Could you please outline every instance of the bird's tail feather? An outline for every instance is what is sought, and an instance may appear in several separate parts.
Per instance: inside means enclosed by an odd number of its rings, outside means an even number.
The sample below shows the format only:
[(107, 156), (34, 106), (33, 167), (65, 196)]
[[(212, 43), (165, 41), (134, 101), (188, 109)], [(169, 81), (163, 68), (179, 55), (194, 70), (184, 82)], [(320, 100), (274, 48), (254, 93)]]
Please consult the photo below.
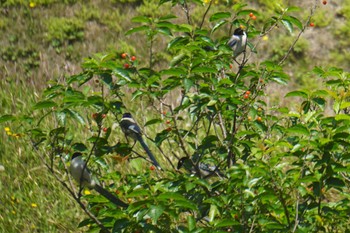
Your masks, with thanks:
[(139, 142), (143, 148), (146, 152), (149, 157), (154, 165), (159, 169), (161, 169), (161, 168), (159, 164), (150, 150), (144, 141), (141, 135), (140, 136), (139, 134), (137, 138)]
[(118, 206), (125, 208), (129, 207), (128, 206), (128, 204), (127, 204), (110, 193), (110, 192), (98, 185), (96, 185), (95, 184), (94, 189), (102, 195), (111, 202)]

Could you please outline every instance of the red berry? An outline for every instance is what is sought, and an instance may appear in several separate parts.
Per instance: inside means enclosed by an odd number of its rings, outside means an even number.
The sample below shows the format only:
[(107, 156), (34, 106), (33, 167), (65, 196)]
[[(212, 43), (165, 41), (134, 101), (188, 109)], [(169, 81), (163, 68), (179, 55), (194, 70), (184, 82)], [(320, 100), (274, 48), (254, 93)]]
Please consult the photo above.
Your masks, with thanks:
[(105, 132), (105, 134), (108, 130), (109, 129), (105, 127), (104, 129), (103, 127), (103, 132)]
[(247, 90), (245, 94), (250, 95), (251, 93), (249, 90), (248, 91)]
[(251, 12), (250, 14), (249, 12), (249, 16), (252, 17), (255, 15)]
[(131, 66), (127, 63), (125, 63), (124, 66), (125, 69), (127, 69)]
[(246, 99), (250, 98), (249, 97), (249, 94), (244, 94), (243, 98)]
[(165, 115), (166, 115), (166, 111), (163, 111), (162, 114)]
[(310, 24), (310, 27), (314, 27), (315, 25), (312, 21)]
[(252, 20), (256, 20), (257, 18), (254, 14), (251, 18)]
[(135, 61), (136, 59), (135, 55), (134, 57), (133, 55), (131, 58), (132, 61)]
[(322, 2), (324, 6), (325, 5), (327, 4), (327, 1), (324, 1)]
[(165, 131), (169, 132), (173, 129), (170, 127), (169, 127), (165, 129), (167, 130)]
[(127, 56), (127, 53), (122, 53), (121, 56), (124, 60)]
[(156, 169), (154, 165), (151, 165), (150, 168), (151, 172), (152, 171)]
[(166, 120), (166, 124), (170, 124), (172, 122), (170, 120)]
[(93, 119), (96, 119), (98, 117), (98, 113), (93, 113), (92, 116)]
[(233, 65), (231, 64), (229, 66), (231, 70), (233, 67)]
[(102, 114), (102, 117), (103, 119), (106, 118), (106, 114)]

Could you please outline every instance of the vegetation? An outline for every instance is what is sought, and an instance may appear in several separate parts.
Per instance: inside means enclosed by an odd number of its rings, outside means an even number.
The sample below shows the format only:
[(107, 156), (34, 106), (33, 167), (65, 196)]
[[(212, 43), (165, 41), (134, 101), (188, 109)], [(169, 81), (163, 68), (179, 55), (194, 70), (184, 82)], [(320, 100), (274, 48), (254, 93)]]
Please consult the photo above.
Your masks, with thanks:
[[(82, 231), (143, 232), (282, 232), (349, 232), (349, 141), (350, 137), (349, 96), (350, 76), (345, 67), (346, 54), (341, 54), (332, 66), (323, 67), (329, 60), (314, 60), (309, 52), (313, 44), (302, 38), (332, 24), (336, 17), (321, 21), (327, 6), (334, 6), (326, 1), (314, 1), (301, 7), (291, 6), (282, 1), (248, 5), (241, 2), (189, 1), (168, 0), (140, 2), (141, 1), (112, 1), (108, 3), (114, 13), (105, 13), (93, 7), (97, 2), (82, 3), (78, 1), (42, 1), (27, 3), (20, 1), (0, 2), (3, 11), (8, 17), (0, 22), (0, 29), (7, 32), (8, 39), (1, 50), (3, 71), (1, 85), (5, 91), (2, 102), (3, 111), (0, 121), (4, 127), (0, 152), (5, 176), (1, 178), (0, 186), (5, 192), (1, 201), (0, 230), (8, 232), (31, 231), (76, 231), (77, 225)], [(108, 190), (130, 205), (127, 209), (118, 208), (96, 193), (82, 187), (71, 180), (68, 169), (71, 155), (77, 151), (83, 153), (90, 169)], [(164, 169), (156, 170), (147, 160), (142, 147), (126, 140), (117, 123), (125, 112), (131, 112), (142, 127), (147, 142)], [(226, 43), (235, 27), (243, 27), (248, 33), (249, 42), (244, 53), (234, 60)], [(25, 34), (18, 33), (9, 24), (10, 19), (30, 18)], [(340, 43), (329, 45), (336, 50), (340, 44), (346, 44), (346, 22), (337, 26), (333, 36), (339, 35)], [(60, 9), (59, 13), (34, 27), (39, 20), (39, 8), (46, 9), (47, 18), (54, 9)], [(310, 84), (311, 88), (291, 89), (272, 94), (286, 84)], [(208, 178), (200, 172), (201, 164), (217, 167)], [(190, 167), (178, 168), (178, 160), (184, 157), (190, 158)], [(28, 43), (27, 35), (45, 43), (39, 46)], [(137, 7), (136, 12), (116, 10), (122, 6)], [(80, 70), (73, 64), (82, 57), (86, 57)], [(339, 10), (341, 17), (347, 18), (347, 6)], [(20, 8), (21, 16), (8, 13)], [(82, 208), (88, 216), (78, 214), (77, 208)], [(101, 38), (97, 38), (92, 29), (100, 32)], [(56, 64), (65, 64), (63, 72)], [(124, 25), (112, 24), (115, 19)], [(88, 44), (95, 40), (95, 48)], [(41, 51), (44, 47), (48, 50), (44, 55)], [(207, 45), (215, 49), (206, 51)], [(130, 39), (135, 39), (135, 48)], [(38, 75), (42, 80), (33, 80)], [(87, 48), (80, 54), (80, 48)]]

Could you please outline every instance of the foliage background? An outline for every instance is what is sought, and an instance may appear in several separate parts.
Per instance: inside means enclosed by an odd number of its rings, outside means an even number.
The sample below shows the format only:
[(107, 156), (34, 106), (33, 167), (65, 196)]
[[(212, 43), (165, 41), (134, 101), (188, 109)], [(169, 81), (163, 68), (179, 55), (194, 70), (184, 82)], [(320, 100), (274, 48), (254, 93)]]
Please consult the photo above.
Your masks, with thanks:
[[(115, 1), (68, 1), (43, 0), (30, 2), (13, 0), (11, 1), (0, 1), (1, 10), (0, 25), (0, 59), (1, 115), (31, 111), (31, 107), (40, 96), (41, 91), (50, 79), (59, 80), (68, 75), (76, 74), (81, 70), (80, 66), (84, 57), (88, 57), (95, 53), (113, 52), (120, 53), (125, 52), (136, 55), (140, 63), (148, 63), (145, 59), (147, 52), (145, 38), (135, 35), (125, 36), (125, 31), (134, 26), (130, 19), (139, 14), (153, 16), (170, 13), (165, 11), (160, 12), (155, 1), (139, 1), (135, 0)], [(25, 146), (21, 136), (16, 134), (19, 127), (10, 129), (11, 135), (3, 128), (0, 143), (0, 163), (5, 170), (1, 171), (0, 230), (8, 232), (60, 232), (71, 231), (76, 232), (78, 223), (85, 217), (75, 204), (54, 180), (49, 176), (30, 146)], [(325, 6), (321, 4), (313, 18), (316, 26), (308, 28), (293, 52), (286, 62), (285, 70), (292, 78), (288, 86), (282, 87), (270, 86), (266, 97), (271, 106), (277, 104), (293, 105), (282, 98), (287, 92), (296, 88), (312, 89), (318, 87), (318, 83), (311, 79), (308, 71), (316, 65), (323, 66), (337, 66), (349, 71), (349, 34), (350, 0), (330, 1)], [(263, 40), (259, 56), (279, 60), (284, 54), (293, 37), (284, 30), (279, 30)], [(264, 13), (264, 17), (272, 14), (279, 4), (295, 5), (307, 7), (309, 3), (305, 1), (279, 1), (266, 1), (248, 1), (249, 7)], [(157, 66), (162, 67), (162, 61), (169, 58), (164, 54), (160, 53), (157, 58)], [(195, 19), (199, 20), (204, 9), (197, 8), (193, 13)], [(225, 9), (224, 3), (219, 0), (214, 9)], [(304, 11), (299, 17), (304, 20), (309, 12)], [(162, 50), (163, 43), (159, 40), (159, 50)], [(256, 23), (259, 24), (259, 15)], [(181, 11), (177, 9), (181, 16)]]

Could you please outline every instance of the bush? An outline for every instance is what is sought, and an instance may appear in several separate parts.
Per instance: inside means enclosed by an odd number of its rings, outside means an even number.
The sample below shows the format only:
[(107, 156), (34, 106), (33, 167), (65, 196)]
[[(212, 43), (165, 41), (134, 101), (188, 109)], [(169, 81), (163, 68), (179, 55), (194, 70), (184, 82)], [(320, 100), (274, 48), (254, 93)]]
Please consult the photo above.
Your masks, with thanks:
[[(282, 231), (301, 232), (344, 232), (348, 230), (350, 209), (348, 192), (349, 172), (349, 98), (347, 94), (350, 80), (349, 74), (338, 68), (323, 69), (319, 67), (313, 68), (313, 77), (323, 79), (324, 87), (320, 90), (298, 90), (287, 93), (286, 98), (295, 98), (296, 108), (279, 106), (271, 107), (265, 100), (265, 88), (272, 83), (286, 84), (289, 78), (282, 66), (299, 37), (295, 39), (279, 61), (264, 60), (254, 64), (248, 62), (259, 48), (250, 43), (243, 54), (233, 60), (232, 51), (226, 44), (228, 37), (224, 36), (213, 41), (210, 36), (220, 30), (229, 31), (234, 27), (243, 27), (249, 32), (249, 41), (258, 41), (281, 24), (289, 31), (297, 29), (302, 33), (309, 22), (302, 23), (292, 15), (296, 7), (287, 8), (270, 18), (260, 20), (264, 25), (255, 24), (249, 15), (253, 11), (242, 4), (234, 4), (235, 14), (228, 12), (216, 12), (208, 15), (213, 28), (205, 28), (190, 22), (173, 23), (174, 15), (152, 18), (139, 16), (132, 20), (140, 25), (129, 30), (126, 34), (145, 33), (150, 57), (144, 58), (124, 53), (98, 54), (83, 63), (83, 72), (66, 78), (64, 82), (52, 81), (40, 100), (33, 108), (33, 115), (23, 117), (7, 115), (0, 117), (0, 122), (18, 120), (25, 128), (25, 133), (50, 173), (61, 183), (89, 216), (79, 226), (89, 226), (91, 230), (122, 232), (148, 231), (161, 232), (278, 232)], [(99, 176), (102, 185), (130, 205), (125, 209), (117, 207), (99, 195), (89, 193), (85, 195), (81, 183), (73, 184), (70, 179), (68, 165), (71, 155), (76, 152), (83, 153), (91, 171)], [(115, 127), (112, 122), (120, 122), (124, 112), (131, 112), (144, 130), (151, 151), (157, 151), (156, 158), (161, 162), (162, 170), (155, 170), (144, 154), (143, 148), (129, 144), (123, 137), (120, 127)], [(167, 52), (172, 58), (166, 68), (157, 68), (153, 62), (159, 48), (153, 41), (158, 36), (167, 41)], [(179, 5), (189, 14), (189, 6), (173, 0), (174, 5)], [(147, 60), (148, 66), (141, 66), (141, 59)]]

